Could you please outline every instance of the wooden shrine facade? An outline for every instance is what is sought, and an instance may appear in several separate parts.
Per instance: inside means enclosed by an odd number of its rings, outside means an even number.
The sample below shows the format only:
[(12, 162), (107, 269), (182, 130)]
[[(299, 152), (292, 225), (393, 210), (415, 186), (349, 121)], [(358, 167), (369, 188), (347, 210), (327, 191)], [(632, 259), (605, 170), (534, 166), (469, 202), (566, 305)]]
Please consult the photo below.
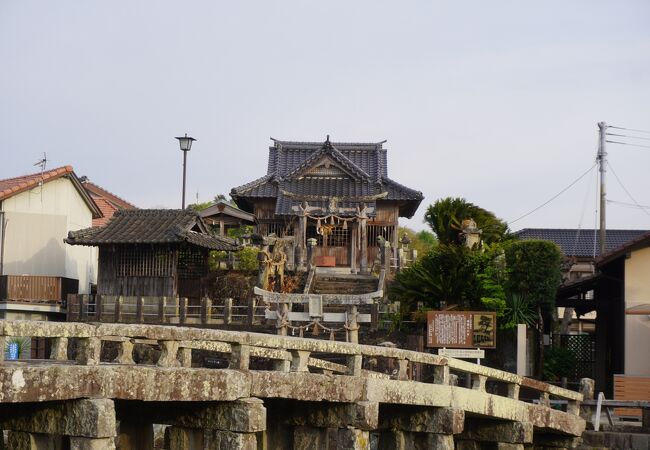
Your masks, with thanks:
[(208, 229), (198, 214), (191, 210), (119, 210), (105, 226), (71, 232), (66, 240), (69, 245), (99, 246), (98, 283), (97, 292), (102, 295), (129, 296), (185, 297), (198, 302), (202, 294), (203, 283), (208, 271), (208, 257), (211, 250), (233, 251), (239, 249), (233, 240), (215, 235)]
[(328, 138), (324, 143), (280, 141), (276, 140), (269, 150), (268, 170), (266, 175), (245, 185), (233, 188), (231, 195), (241, 209), (254, 214), (257, 222), (257, 232), (262, 235), (274, 234), (279, 237), (294, 236), (296, 266), (304, 268), (306, 260), (306, 241), (312, 238), (318, 242), (314, 250), (315, 261), (332, 262), (339, 266), (350, 266), (352, 271), (367, 272), (369, 264), (376, 258), (378, 241), (381, 236), (396, 248), (398, 217), (412, 217), (423, 198), (421, 193), (391, 180), (387, 174), (387, 154), (383, 143), (331, 143)]

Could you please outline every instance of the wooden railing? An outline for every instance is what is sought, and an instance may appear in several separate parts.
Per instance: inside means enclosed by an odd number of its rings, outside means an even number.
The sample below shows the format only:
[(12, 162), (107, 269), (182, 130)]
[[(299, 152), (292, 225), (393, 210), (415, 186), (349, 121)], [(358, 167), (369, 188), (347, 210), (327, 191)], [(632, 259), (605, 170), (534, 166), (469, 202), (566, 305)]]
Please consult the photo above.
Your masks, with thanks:
[(69, 294), (74, 294), (78, 292), (78, 280), (69, 278), (46, 276), (18, 275), (5, 275), (0, 277), (0, 300), (27, 301), (60, 302), (64, 301)]
[[(132, 354), (135, 343), (161, 349), (160, 357), (156, 364), (160, 367), (193, 367), (192, 352), (196, 350), (217, 352), (228, 361), (231, 369), (254, 370), (254, 360), (273, 361), (272, 370), (284, 372), (311, 372), (360, 377), (393, 379), (407, 381), (413, 364), (423, 365), (434, 375), (426, 382), (438, 385), (452, 385), (453, 375), (462, 375), (471, 379), (471, 389), (485, 394), (487, 382), (504, 387), (491, 393), (520, 401), (520, 390), (524, 388), (537, 394), (536, 403), (549, 408), (551, 399), (562, 401), (565, 412), (578, 416), (583, 395), (579, 393), (499, 370), (437, 355), (393, 348), (235, 331), (143, 325), (61, 323), (25, 321), (0, 321), (0, 341), (13, 337), (50, 338), (52, 351), (50, 358), (59, 362), (68, 360), (70, 338), (76, 339), (76, 363), (83, 365), (98, 365), (108, 361), (101, 361), (101, 349), (104, 342), (115, 342), (119, 346), (118, 355), (112, 363), (135, 365)], [(389, 372), (374, 370), (370, 361), (390, 362), (395, 369)]]

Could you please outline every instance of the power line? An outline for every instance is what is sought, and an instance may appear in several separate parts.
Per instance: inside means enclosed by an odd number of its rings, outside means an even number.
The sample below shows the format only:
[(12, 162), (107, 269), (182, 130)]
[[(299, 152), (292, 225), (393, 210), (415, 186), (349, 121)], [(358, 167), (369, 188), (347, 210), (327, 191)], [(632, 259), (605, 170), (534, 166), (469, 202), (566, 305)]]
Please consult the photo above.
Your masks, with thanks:
[(622, 142), (606, 140), (607, 143), (612, 143), (616, 144), (632, 146), (644, 148), (650, 148), (650, 146), (635, 144)]
[(565, 192), (573, 186), (589, 173), (591, 172), (596, 165), (595, 162), (591, 167), (576, 179), (570, 184), (548, 200), (532, 210), (525, 214), (513, 220), (507, 222), (510, 224), (514, 223), (524, 218), (540, 209), (545, 206)]
[(607, 200), (607, 204), (608, 203), (620, 206), (632, 208), (637, 209), (650, 209), (650, 206), (642, 205), (636, 205), (636, 204), (619, 201), (611, 200)]
[(610, 163), (608, 162), (607, 164), (610, 169), (621, 187), (636, 206), (643, 211), (649, 216), (650, 216), (650, 212), (645, 209), (639, 205), (639, 204), (625, 187), (620, 179), (617, 175)]
[(646, 137), (631, 136), (622, 134), (608, 133), (606, 133), (606, 135), (613, 136), (624, 137), (642, 140), (650, 140), (650, 138)]
[(611, 125), (608, 125), (608, 128), (611, 128), (624, 130), (637, 132), (646, 133), (650, 134), (650, 131), (637, 129), (632, 129), (623, 127), (619, 127)]

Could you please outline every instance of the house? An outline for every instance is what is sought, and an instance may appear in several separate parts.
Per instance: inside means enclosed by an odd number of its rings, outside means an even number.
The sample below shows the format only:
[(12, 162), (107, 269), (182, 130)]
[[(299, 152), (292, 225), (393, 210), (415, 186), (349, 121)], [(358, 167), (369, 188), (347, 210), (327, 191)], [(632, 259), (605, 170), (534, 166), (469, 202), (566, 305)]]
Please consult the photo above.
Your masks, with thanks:
[(84, 188), (99, 208), (102, 214), (102, 217), (94, 218), (93, 221), (92, 226), (104, 226), (116, 211), (124, 209), (137, 209), (134, 205), (90, 181), (87, 176), (83, 176), (79, 179)]
[(136, 209), (123, 209), (116, 211), (104, 227), (90, 227), (69, 233), (65, 242), (76, 248), (83, 248), (95, 246), (99, 248), (99, 259), (97, 293), (101, 295), (126, 296), (184, 297), (198, 303), (202, 294), (203, 284), (208, 271), (208, 258), (210, 250), (235, 251), (239, 248), (232, 239), (212, 234), (196, 211), (190, 210)]
[[(594, 261), (600, 252), (600, 244), (599, 231), (595, 229), (565, 229), (543, 228), (525, 228), (512, 234), (522, 240), (538, 239), (551, 241), (560, 247), (568, 263), (564, 275), (566, 279), (573, 280), (584, 276), (588, 276), (594, 273)], [(621, 229), (608, 229), (606, 233), (606, 251), (610, 251), (647, 232), (647, 230)]]
[(600, 375), (606, 379), (605, 387), (612, 387), (611, 374), (617, 374), (650, 378), (650, 354), (647, 347), (650, 340), (650, 258), (650, 231), (598, 257), (596, 263), (598, 274), (595, 295), (598, 310), (597, 329), (597, 350), (601, 356), (597, 369)]
[(350, 266), (352, 272), (368, 273), (369, 263), (377, 254), (378, 238), (382, 237), (392, 244), (393, 248), (397, 247), (398, 217), (413, 217), (423, 198), (422, 193), (395, 182), (388, 177), (387, 151), (383, 146), (384, 142), (374, 143), (330, 143), (329, 136), (325, 142), (298, 142), (274, 140), (269, 149), (268, 166), (266, 175), (231, 190), (231, 196), (241, 209), (255, 215), (257, 222), (256, 231), (262, 235), (274, 234), (279, 237), (293, 237), (295, 248), (295, 263), (299, 269), (306, 267), (306, 246), (309, 239), (317, 241), (314, 251), (316, 264), (323, 265)]
[(205, 223), (210, 225), (215, 228), (218, 226), (220, 236), (227, 236), (228, 229), (240, 227), (243, 225), (254, 225), (256, 217), (252, 214), (235, 207), (224, 201), (219, 201), (209, 207), (199, 212)]
[(61, 317), (63, 302), (69, 293), (88, 293), (96, 280), (97, 271), (96, 254), (94, 248), (73, 248), (65, 245), (63, 241), (69, 231), (91, 226), (93, 220), (103, 217), (101, 211), (81, 183), (70, 165), (23, 176), (0, 180), (0, 318), (44, 320)]

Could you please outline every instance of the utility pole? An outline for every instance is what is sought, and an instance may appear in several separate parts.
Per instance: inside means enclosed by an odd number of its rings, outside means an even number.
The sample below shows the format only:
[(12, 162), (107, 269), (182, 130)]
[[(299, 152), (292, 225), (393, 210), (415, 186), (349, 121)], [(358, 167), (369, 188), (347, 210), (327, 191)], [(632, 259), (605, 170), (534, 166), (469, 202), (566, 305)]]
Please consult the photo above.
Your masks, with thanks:
[(599, 254), (602, 255), (606, 252), (606, 187), (605, 183), (606, 165), (606, 159), (607, 153), (605, 148), (607, 124), (604, 122), (598, 122), (599, 132), (599, 142), (597, 160), (599, 165), (600, 181), (600, 224), (599, 237), (600, 243), (599, 250)]

